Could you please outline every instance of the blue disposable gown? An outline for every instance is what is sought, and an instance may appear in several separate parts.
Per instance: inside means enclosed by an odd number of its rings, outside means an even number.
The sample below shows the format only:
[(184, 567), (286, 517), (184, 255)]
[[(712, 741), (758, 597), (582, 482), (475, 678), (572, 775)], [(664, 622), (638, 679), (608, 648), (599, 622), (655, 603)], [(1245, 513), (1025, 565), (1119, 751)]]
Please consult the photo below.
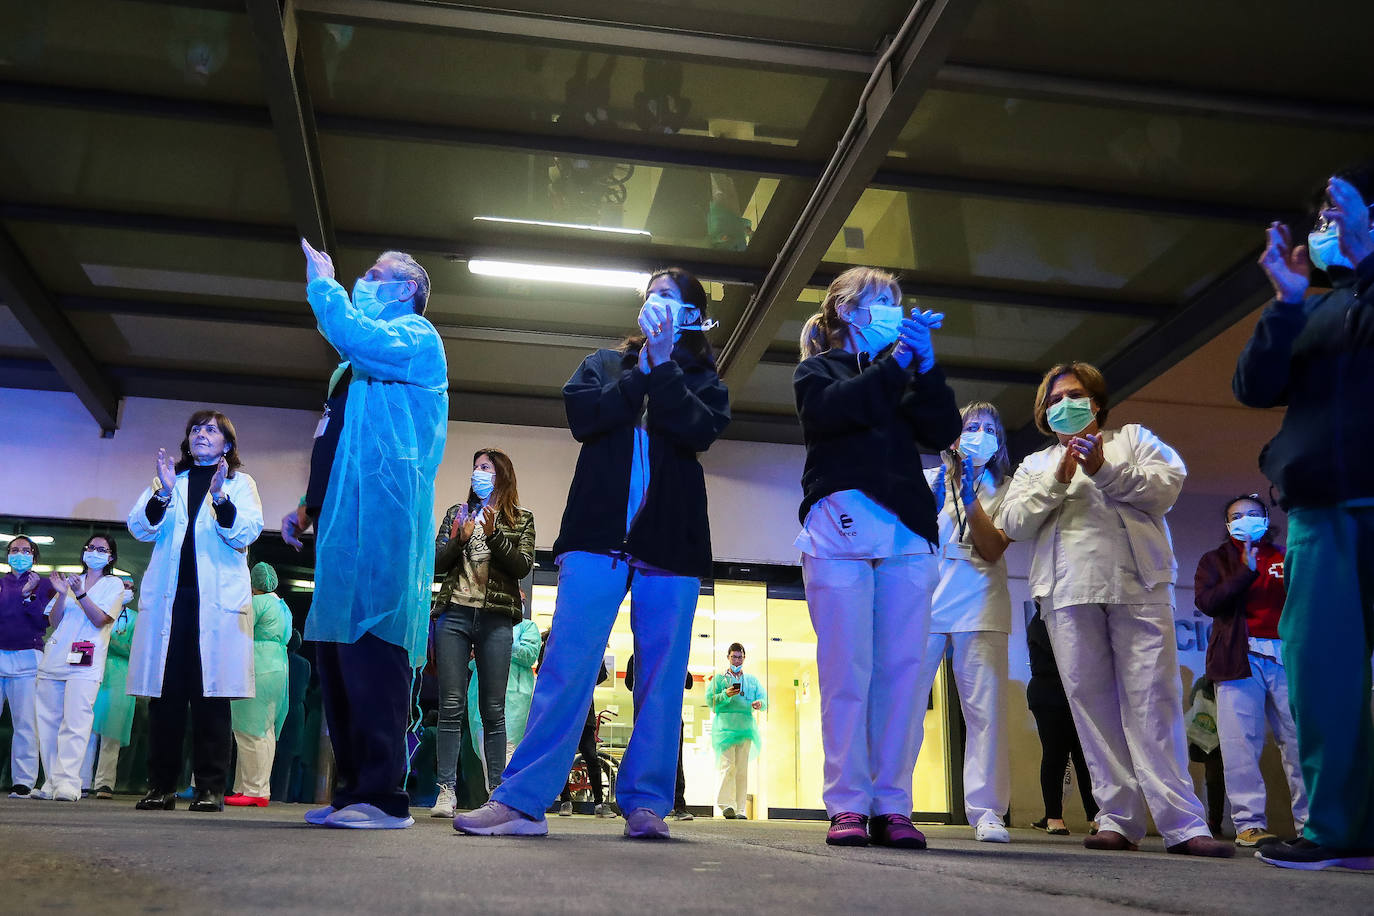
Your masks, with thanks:
[(403, 303), (371, 316), (354, 307), (344, 289), (331, 278), (316, 278), (306, 291), (322, 335), (353, 368), (344, 420), (319, 521), (315, 586), (305, 634), (307, 640), (353, 643), (367, 633), (407, 649), (412, 667), (424, 665), (434, 564), (434, 481), (444, 448), (448, 418), (447, 367), (442, 341), (434, 326)]

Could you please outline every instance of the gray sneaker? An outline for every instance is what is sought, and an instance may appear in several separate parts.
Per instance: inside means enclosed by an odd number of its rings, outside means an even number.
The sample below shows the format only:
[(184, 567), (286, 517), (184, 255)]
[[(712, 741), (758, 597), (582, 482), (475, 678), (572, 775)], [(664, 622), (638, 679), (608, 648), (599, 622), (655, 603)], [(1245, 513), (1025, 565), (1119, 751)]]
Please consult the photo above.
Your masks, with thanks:
[(454, 829), (461, 833), (475, 835), (540, 836), (548, 835), (547, 822), (544, 817), (532, 818), (498, 801), (489, 801), (476, 810), (456, 815), (453, 822)]
[(456, 797), (454, 788), (446, 785), (440, 785), (438, 795), (435, 803), (431, 809), (430, 816), (436, 818), (453, 818), (455, 809)]
[(561, 816), (573, 816), (573, 803), (570, 801), (565, 801), (560, 804), (558, 815)]
[(663, 819), (647, 808), (641, 807), (627, 813), (624, 834), (627, 838), (644, 839), (668, 839), (670, 835), (668, 827)]
[(669, 815), (671, 819), (679, 821), (691, 821), (695, 819), (693, 814), (685, 808), (678, 808), (673, 811)]
[(609, 819), (617, 818), (619, 816), (612, 805), (608, 803), (598, 803), (594, 809), (594, 816), (598, 818)]

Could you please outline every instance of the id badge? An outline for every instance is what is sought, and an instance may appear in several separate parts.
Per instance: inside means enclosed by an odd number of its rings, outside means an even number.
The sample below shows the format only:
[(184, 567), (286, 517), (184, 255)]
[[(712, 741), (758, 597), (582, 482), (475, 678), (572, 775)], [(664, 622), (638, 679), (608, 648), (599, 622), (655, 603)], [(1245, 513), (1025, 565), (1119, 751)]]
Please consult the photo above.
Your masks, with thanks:
[(93, 643), (86, 641), (77, 641), (72, 643), (67, 661), (69, 665), (88, 667), (92, 665), (95, 648)]
[(973, 545), (957, 541), (946, 543), (943, 548), (943, 554), (946, 558), (954, 560), (972, 561), (973, 557)]
[(325, 434), (330, 418), (330, 410), (326, 408), (320, 419), (314, 434), (313, 438), (317, 439)]

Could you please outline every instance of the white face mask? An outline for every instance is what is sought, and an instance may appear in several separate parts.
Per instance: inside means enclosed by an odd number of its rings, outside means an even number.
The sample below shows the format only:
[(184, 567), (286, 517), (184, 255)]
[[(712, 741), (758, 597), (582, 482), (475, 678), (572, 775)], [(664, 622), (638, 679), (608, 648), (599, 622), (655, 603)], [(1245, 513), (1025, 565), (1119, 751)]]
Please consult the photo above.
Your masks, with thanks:
[(1228, 524), (1228, 531), (1233, 538), (1243, 541), (1247, 540), (1253, 543), (1258, 542), (1269, 529), (1269, 521), (1266, 517), (1244, 516), (1233, 521)]
[(975, 466), (980, 467), (985, 466), (997, 452), (1000, 446), (997, 436), (994, 433), (984, 430), (962, 432), (959, 445), (959, 451), (964, 455), (972, 458)]
[(485, 501), (490, 497), (494, 490), (494, 473), (481, 470), (473, 470), (471, 478), (471, 486), (474, 493), (481, 499)]
[(900, 331), (903, 310), (898, 306), (873, 305), (868, 308), (871, 320), (869, 324), (862, 328), (850, 325), (860, 351), (868, 353), (870, 357), (875, 357), (883, 350), (897, 341)]
[(87, 551), (83, 553), (83, 561), (88, 569), (96, 571), (102, 570), (110, 562), (110, 558), (108, 554), (92, 551)]

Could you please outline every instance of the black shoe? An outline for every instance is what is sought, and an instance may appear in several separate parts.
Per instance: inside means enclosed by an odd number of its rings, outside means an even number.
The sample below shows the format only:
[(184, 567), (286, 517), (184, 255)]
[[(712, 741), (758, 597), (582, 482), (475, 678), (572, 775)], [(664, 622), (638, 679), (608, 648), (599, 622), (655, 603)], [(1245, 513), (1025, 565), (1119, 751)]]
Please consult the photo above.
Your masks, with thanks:
[(150, 791), (136, 803), (136, 810), (174, 810), (176, 806), (176, 796), (174, 792), (166, 792)]
[(1300, 838), (1290, 843), (1267, 843), (1254, 853), (1260, 861), (1279, 867), (1302, 870), (1320, 870), (1333, 867), (1365, 871), (1374, 870), (1374, 850), (1339, 850), (1326, 847), (1304, 838)]
[(29, 786), (17, 783), (12, 786), (9, 794), (9, 798), (14, 799), (25, 799), (30, 797), (32, 790)]
[(194, 800), (189, 806), (189, 810), (195, 812), (222, 812), (224, 807), (222, 795), (206, 790), (198, 789)]
[(107, 786), (99, 786), (95, 792), (95, 798), (103, 800), (113, 799), (113, 791), (111, 787)]

